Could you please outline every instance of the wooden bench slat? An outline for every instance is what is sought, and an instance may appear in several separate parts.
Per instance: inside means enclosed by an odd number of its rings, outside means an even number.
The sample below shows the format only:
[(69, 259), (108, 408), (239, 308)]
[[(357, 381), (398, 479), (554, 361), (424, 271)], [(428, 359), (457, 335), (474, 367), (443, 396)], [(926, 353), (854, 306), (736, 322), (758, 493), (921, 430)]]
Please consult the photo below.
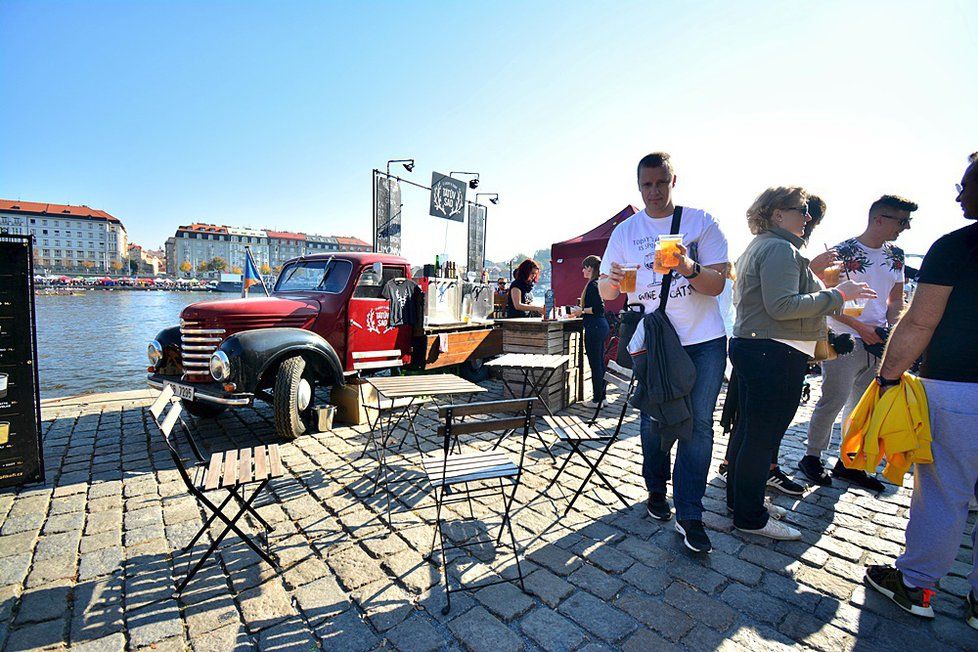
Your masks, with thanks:
[(279, 448), (277, 444), (273, 444), (268, 447), (271, 477), (278, 477), (282, 475), (283, 471), (280, 458)]
[(221, 487), (231, 487), (237, 485), (238, 471), (238, 450), (230, 450), (225, 452), (225, 457), (223, 475), (221, 483)]
[(215, 489), (219, 486), (223, 459), (223, 453), (214, 453), (211, 457), (205, 479), (205, 490), (211, 490)]
[(251, 482), (254, 478), (252, 464), (252, 448), (245, 448), (240, 451), (239, 460), (239, 468), (238, 479), (239, 483), (243, 484)]
[(438, 412), (439, 418), (444, 418), (450, 408), (454, 416), (460, 416), (503, 413), (512, 413), (526, 410), (528, 407), (532, 408), (533, 404), (537, 399), (533, 397), (528, 398), (477, 402), (440, 406)]
[[(474, 421), (462, 423), (456, 423), (452, 424), (452, 431), (453, 435), (458, 435), (482, 433), (487, 432), (497, 432), (505, 430), (516, 429), (523, 427), (526, 421), (526, 417), (516, 417), (512, 418), (492, 419), (481, 421)], [(445, 426), (439, 426), (438, 431), (439, 437), (443, 437), (445, 433)], [(530, 421), (531, 428), (534, 420), (531, 416)]]
[(259, 446), (254, 448), (255, 466), (255, 471), (254, 480), (265, 480), (268, 476), (268, 468), (266, 458), (266, 451), (264, 446)]

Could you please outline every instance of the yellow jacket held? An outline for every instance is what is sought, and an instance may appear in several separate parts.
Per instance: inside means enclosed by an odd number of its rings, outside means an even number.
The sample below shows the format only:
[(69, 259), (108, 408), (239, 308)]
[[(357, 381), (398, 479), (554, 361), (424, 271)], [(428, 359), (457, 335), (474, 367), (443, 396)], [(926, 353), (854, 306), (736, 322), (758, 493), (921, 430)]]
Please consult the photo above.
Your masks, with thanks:
[(924, 464), (933, 462), (931, 447), (931, 436), (927, 400), (923, 384), (918, 378), (905, 372), (899, 385), (880, 396), (878, 384), (872, 382), (843, 426), (843, 440), (841, 448), (841, 459), (845, 467), (874, 473), (884, 456), (887, 462), (882, 474), (886, 479), (898, 486), (902, 485), (904, 476), (913, 463)]

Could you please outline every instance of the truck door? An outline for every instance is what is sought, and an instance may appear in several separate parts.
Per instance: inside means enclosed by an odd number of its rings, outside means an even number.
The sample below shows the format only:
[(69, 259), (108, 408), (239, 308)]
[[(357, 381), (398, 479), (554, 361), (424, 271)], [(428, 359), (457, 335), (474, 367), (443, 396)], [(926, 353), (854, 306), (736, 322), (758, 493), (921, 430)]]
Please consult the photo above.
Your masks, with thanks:
[(386, 283), (392, 279), (405, 277), (407, 273), (403, 266), (384, 265), (379, 279), (371, 266), (365, 266), (361, 270), (349, 302), (349, 316), (345, 368), (351, 371), (353, 362), (352, 353), (369, 351), (400, 350), (405, 364), (410, 361), (411, 346), (413, 335), (413, 325), (389, 326), (390, 311), (388, 299), (382, 298), (381, 293)]

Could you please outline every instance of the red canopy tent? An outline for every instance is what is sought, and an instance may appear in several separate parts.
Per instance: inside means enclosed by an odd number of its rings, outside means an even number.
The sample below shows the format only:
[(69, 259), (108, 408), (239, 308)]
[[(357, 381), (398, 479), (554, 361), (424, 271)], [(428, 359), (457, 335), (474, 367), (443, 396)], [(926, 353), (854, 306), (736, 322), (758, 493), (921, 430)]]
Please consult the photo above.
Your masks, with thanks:
[[(611, 233), (618, 224), (639, 211), (634, 206), (628, 205), (618, 213), (600, 225), (581, 235), (562, 242), (554, 243), (551, 250), (552, 270), (552, 287), (554, 294), (555, 305), (576, 305), (586, 283), (581, 273), (583, 260), (589, 255), (603, 256)], [(608, 311), (619, 311), (624, 304), (624, 296), (605, 305)]]

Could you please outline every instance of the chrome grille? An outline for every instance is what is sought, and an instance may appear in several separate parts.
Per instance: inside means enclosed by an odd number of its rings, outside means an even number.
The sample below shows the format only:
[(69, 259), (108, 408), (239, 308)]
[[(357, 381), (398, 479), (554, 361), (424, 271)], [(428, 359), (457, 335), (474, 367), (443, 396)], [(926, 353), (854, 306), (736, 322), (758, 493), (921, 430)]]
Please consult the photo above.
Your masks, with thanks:
[(201, 322), (181, 320), (181, 357), (185, 375), (209, 375), (209, 359), (224, 338), (225, 329), (219, 328), (207, 328)]

